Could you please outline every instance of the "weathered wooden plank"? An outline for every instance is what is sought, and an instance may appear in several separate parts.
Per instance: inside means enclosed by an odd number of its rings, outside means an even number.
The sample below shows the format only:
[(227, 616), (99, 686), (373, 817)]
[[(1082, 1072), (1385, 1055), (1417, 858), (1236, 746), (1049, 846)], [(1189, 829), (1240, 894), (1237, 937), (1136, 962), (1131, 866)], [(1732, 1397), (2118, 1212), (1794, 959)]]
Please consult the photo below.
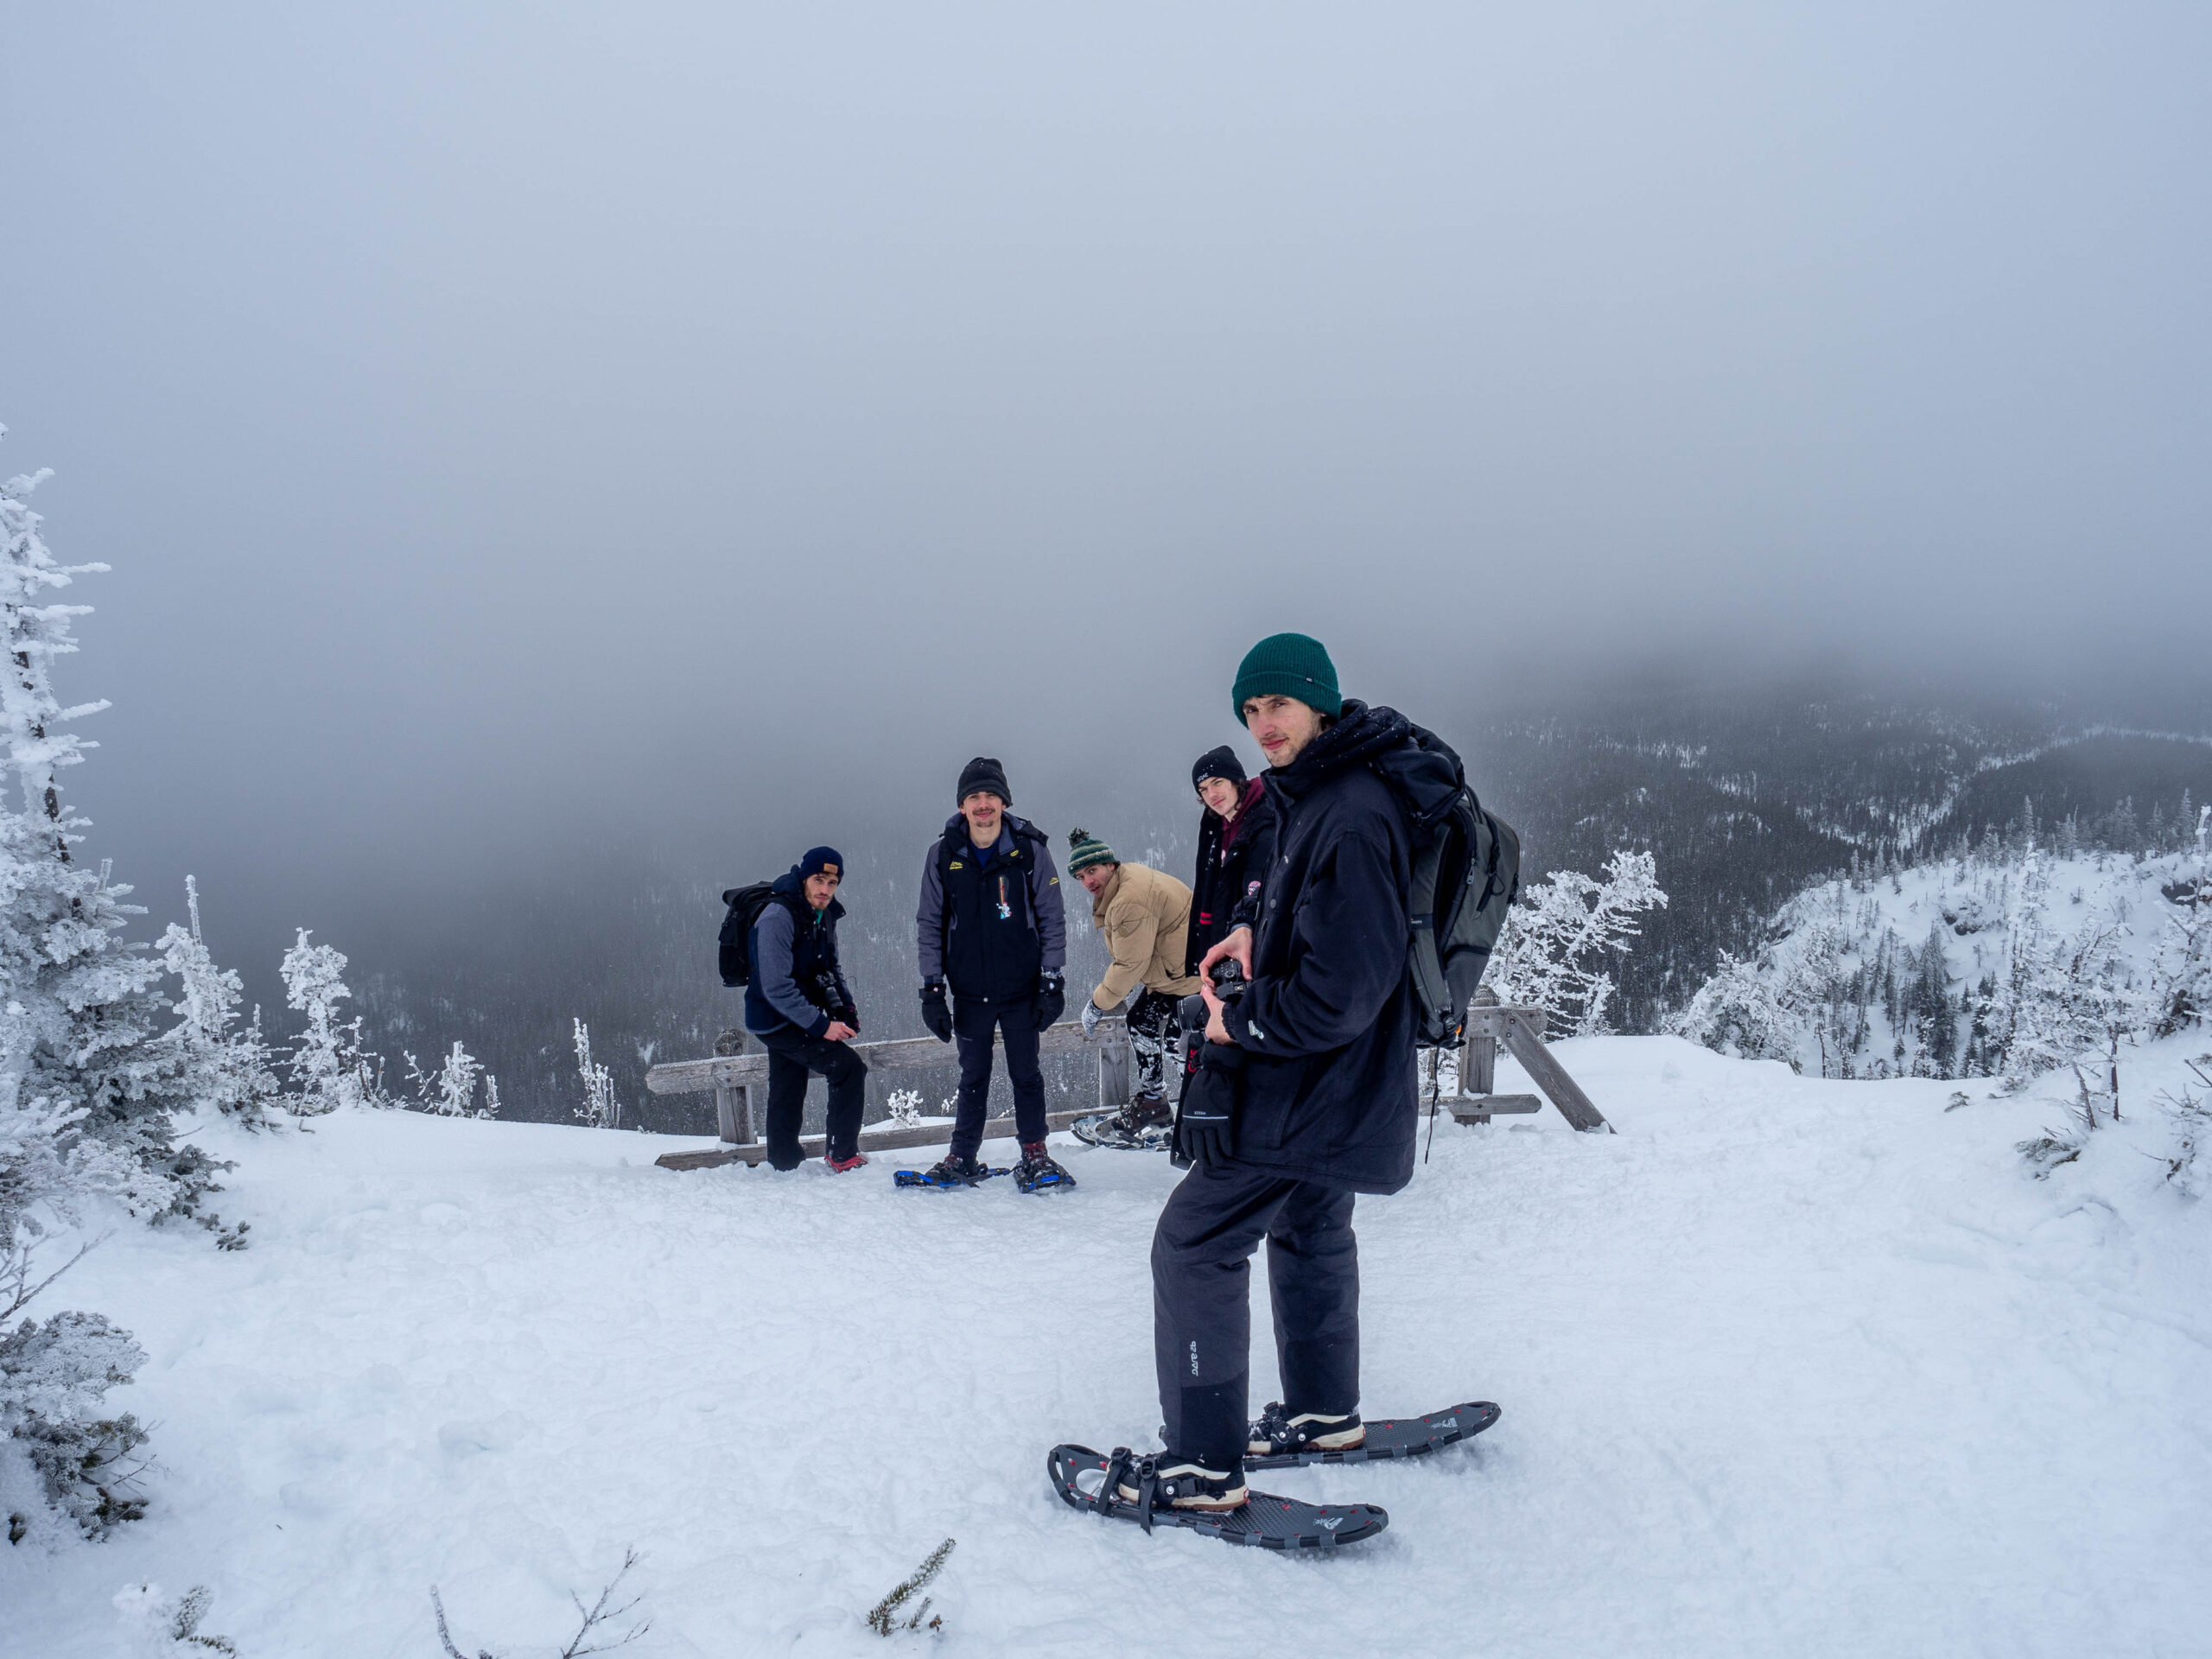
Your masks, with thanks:
[(1538, 1095), (1484, 1095), (1461, 1097), (1446, 1103), (1455, 1122), (1465, 1124), (1487, 1123), (1493, 1115), (1528, 1115), (1540, 1111), (1544, 1102)]
[[(906, 1127), (884, 1124), (863, 1130), (858, 1140), (862, 1152), (886, 1151), (950, 1143), (953, 1126), (947, 1122)], [(713, 1167), (737, 1161), (756, 1166), (766, 1160), (766, 1144), (755, 1143), (666, 1154), (654, 1160), (658, 1166), (677, 1171)], [(1013, 1137), (1016, 1132), (1015, 1121), (1011, 1116), (988, 1120), (982, 1131), (985, 1141)], [(1053, 1131), (1063, 1130), (1093, 1108), (1046, 1114), (1048, 1128)], [(820, 1157), (826, 1148), (825, 1136), (804, 1136), (798, 1144), (803, 1157)]]
[(1510, 1029), (1518, 1023), (1530, 1023), (1541, 1036), (1545, 1028), (1547, 1015), (1542, 1009), (1519, 1006), (1507, 1007), (1478, 1003), (1471, 1006), (1466, 1030), (1469, 1037), (1487, 1036), (1495, 1041), (1505, 1041)]
[[(766, 1082), (769, 1058), (764, 1052), (665, 1063), (650, 1067), (645, 1083), (650, 1092), (663, 1095), (706, 1091), (722, 1083)], [(853, 1045), (872, 1070), (892, 1071), (953, 1063), (955, 1048), (928, 1037)], [(1040, 1033), (1040, 1055), (1070, 1055), (1093, 1046), (1085, 1040), (1079, 1020), (1061, 1021)], [(1097, 1043), (1126, 1045), (1126, 1021), (1118, 1016), (1102, 1022)], [(1003, 1038), (995, 1036), (995, 1047), (1003, 1048)]]
[(1471, 1031), (1466, 1039), (1460, 1073), (1460, 1084), (1462, 1096), (1487, 1096), (1495, 1090), (1496, 1039), (1486, 1032), (1478, 1033)]
[(1610, 1124), (1527, 1023), (1517, 1020), (1509, 1024), (1506, 1039), (1510, 1052), (1577, 1130), (1612, 1132)]

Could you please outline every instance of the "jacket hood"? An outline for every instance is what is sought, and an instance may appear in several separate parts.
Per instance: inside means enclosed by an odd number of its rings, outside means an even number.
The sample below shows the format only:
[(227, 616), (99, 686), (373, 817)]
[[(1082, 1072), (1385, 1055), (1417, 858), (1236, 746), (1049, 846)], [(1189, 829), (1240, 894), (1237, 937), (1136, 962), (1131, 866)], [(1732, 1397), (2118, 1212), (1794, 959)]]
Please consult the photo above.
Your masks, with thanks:
[(1360, 766), (1408, 741), (1413, 728), (1405, 717), (1387, 708), (1372, 708), (1357, 699), (1345, 699), (1340, 718), (1317, 736), (1289, 766), (1272, 770), (1266, 775), (1294, 800), (1325, 779), (1351, 767)]
[(1206, 809), (1205, 817), (1211, 819), (1218, 828), (1224, 848), (1234, 846), (1253, 821), (1255, 806), (1265, 797), (1265, 779), (1255, 778), (1248, 780), (1243, 787), (1236, 817), (1231, 820), (1224, 820), (1211, 808)]

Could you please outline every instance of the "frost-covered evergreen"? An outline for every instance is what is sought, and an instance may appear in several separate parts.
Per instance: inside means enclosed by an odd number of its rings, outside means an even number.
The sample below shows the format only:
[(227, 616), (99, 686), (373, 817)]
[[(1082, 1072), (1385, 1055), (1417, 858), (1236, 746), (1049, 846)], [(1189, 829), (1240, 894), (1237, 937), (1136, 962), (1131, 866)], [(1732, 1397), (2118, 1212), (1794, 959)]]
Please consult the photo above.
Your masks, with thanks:
[(163, 966), (119, 938), (129, 916), (143, 912), (119, 902), (129, 891), (74, 857), (85, 823), (69, 811), (60, 795), (59, 773), (83, 760), (86, 744), (61, 727), (105, 705), (62, 706), (51, 686), (54, 660), (76, 651), (72, 620), (89, 607), (52, 602), (52, 594), (100, 565), (62, 567), (48, 551), (28, 500), (45, 472), (0, 484), (0, 744), (9, 790), (0, 804), (0, 1111), (42, 1102), (72, 1114), (67, 1135), (97, 1140), (121, 1154), (132, 1169), (124, 1195), (136, 1211), (157, 1216), (197, 1211), (218, 1168), (198, 1147), (175, 1143), (170, 1112), (180, 1098), (180, 1061), (157, 1029), (168, 1009), (156, 988)]
[(1555, 1029), (1563, 1025), (1576, 1036), (1608, 1032), (1607, 1006), (1615, 986), (1606, 963), (1624, 955), (1641, 930), (1637, 917), (1669, 902), (1656, 881), (1654, 855), (1623, 851), (1606, 861), (1602, 881), (1576, 871), (1558, 871), (1544, 881), (1524, 887), (1510, 911), (1484, 981), (1502, 1003), (1544, 1008)]
[(203, 941), (195, 880), (186, 877), (190, 930), (172, 923), (159, 942), (166, 967), (181, 982), (181, 995), (172, 1007), (181, 1019), (167, 1037), (179, 1060), (181, 1096), (194, 1107), (211, 1109), (252, 1128), (265, 1122), (267, 1109), (282, 1099), (281, 1086), (273, 1069), (273, 1058), (262, 1034), (257, 1007), (243, 1027), (238, 1026), (244, 990), (237, 973), (219, 967)]
[(289, 1009), (306, 1014), (306, 1029), (291, 1052), (288, 1069), (297, 1091), (292, 1109), (303, 1115), (325, 1113), (346, 1106), (389, 1105), (370, 1058), (361, 1052), (359, 1020), (340, 1021), (337, 1005), (352, 995), (343, 979), (347, 958), (332, 946), (309, 944), (310, 930), (299, 929), (295, 945), (286, 952), (280, 964)]

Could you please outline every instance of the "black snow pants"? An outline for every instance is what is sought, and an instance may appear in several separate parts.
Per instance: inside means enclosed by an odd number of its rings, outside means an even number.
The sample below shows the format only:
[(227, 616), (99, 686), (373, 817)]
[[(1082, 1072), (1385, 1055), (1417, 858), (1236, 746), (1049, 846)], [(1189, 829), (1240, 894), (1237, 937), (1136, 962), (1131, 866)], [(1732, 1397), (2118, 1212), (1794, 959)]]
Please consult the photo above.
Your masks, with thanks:
[(1348, 1414), (1358, 1408), (1358, 1281), (1352, 1192), (1234, 1166), (1193, 1168), (1172, 1193), (1157, 1224), (1151, 1255), (1154, 1294), (1155, 1356), (1166, 1447), (1210, 1470), (1239, 1469), (1249, 1434), (1249, 1260), (1262, 1236), (1267, 1239), (1274, 1334), (1285, 1404), (1291, 1413)]
[(1025, 1143), (1044, 1141), (1048, 1129), (1039, 1056), (1040, 1039), (1036, 1027), (1036, 1001), (1033, 995), (998, 1002), (956, 998), (953, 1004), (953, 1020), (960, 1070), (954, 1127), (949, 1152), (953, 1158), (973, 1159), (978, 1152), (987, 1116), (995, 1027), (1002, 1035), (1007, 1069), (1014, 1094), (1018, 1140)]
[(827, 1145), (830, 1156), (846, 1159), (855, 1154), (863, 1115), (867, 1065), (849, 1044), (809, 1036), (795, 1026), (787, 1025), (776, 1032), (753, 1034), (768, 1053), (769, 1084), (764, 1135), (770, 1163), (778, 1170), (794, 1170), (801, 1161), (799, 1138), (809, 1072), (822, 1073), (828, 1081)]

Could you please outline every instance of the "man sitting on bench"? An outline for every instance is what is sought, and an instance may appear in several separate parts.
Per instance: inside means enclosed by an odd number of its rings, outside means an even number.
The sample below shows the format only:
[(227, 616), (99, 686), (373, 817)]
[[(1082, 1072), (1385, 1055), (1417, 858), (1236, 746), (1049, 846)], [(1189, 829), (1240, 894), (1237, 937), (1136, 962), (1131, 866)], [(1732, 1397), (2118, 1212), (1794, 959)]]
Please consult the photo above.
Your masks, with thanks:
[(809, 1071), (823, 1074), (829, 1084), (825, 1163), (838, 1173), (866, 1164), (856, 1145), (864, 1110), (865, 1064), (846, 1040), (857, 1034), (858, 1014), (837, 961), (836, 924), (845, 912), (836, 898), (843, 860), (835, 849), (817, 846), (777, 880), (747, 938), (751, 969), (745, 997), (745, 1023), (767, 1052), (769, 1077), (765, 1134), (769, 1162), (779, 1171), (794, 1170), (800, 1162), (799, 1134)]

